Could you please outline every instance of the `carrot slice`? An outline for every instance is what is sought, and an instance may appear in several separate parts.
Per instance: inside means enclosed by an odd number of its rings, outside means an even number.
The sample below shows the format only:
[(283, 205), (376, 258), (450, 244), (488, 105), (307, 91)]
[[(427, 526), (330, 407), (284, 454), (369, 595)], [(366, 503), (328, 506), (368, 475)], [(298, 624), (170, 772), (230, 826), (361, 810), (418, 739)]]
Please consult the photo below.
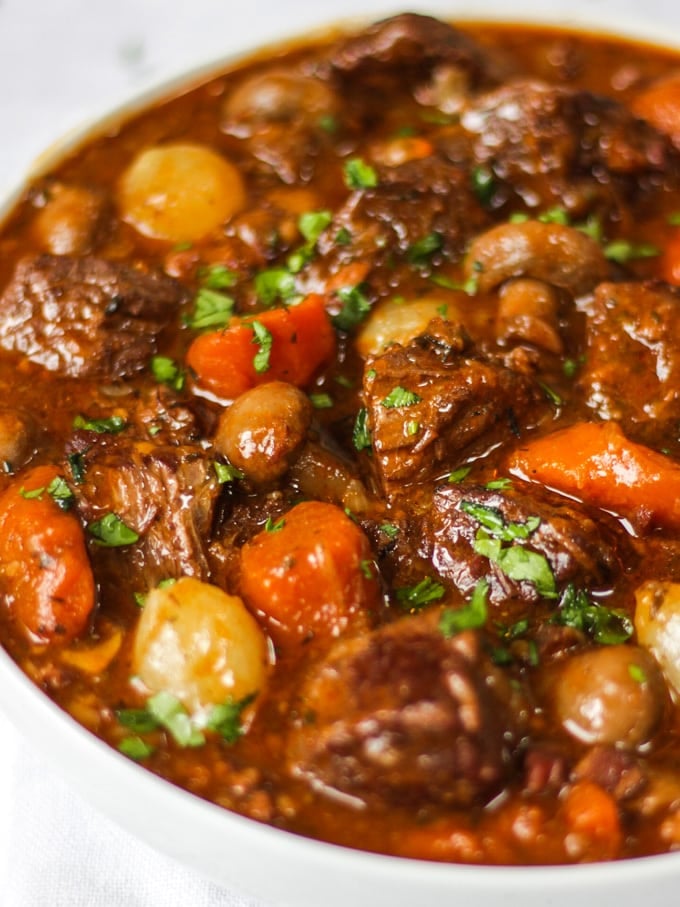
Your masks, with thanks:
[(680, 71), (658, 79), (634, 98), (631, 105), (633, 111), (636, 115), (648, 121), (660, 131), (668, 135), (676, 144), (680, 143)]
[(0, 574), (7, 604), (13, 616), (25, 629), (32, 641), (48, 643), (71, 640), (84, 630), (95, 604), (95, 584), (87, 553), (83, 530), (76, 516), (61, 509), (46, 489), (58, 475), (57, 467), (41, 466), (33, 469), (10, 485), (0, 496)]
[(274, 642), (281, 646), (314, 638), (327, 639), (338, 636), (354, 623), (364, 621), (368, 610), (378, 604), (379, 586), (368, 540), (361, 529), (337, 506), (320, 502), (304, 502), (292, 508), (279, 523), (274, 524), (273, 531), (262, 531), (242, 547), (241, 554), (241, 592), (248, 606), (265, 620)]
[(272, 309), (251, 317), (241, 319), (222, 331), (210, 332), (197, 337), (189, 348), (186, 359), (188, 366), (194, 371), (199, 385), (225, 399), (234, 399), (257, 384), (281, 379), (300, 387), (305, 386), (321, 366), (333, 358), (335, 350), (335, 333), (321, 296), (314, 293), (293, 307)]
[(590, 861), (613, 859), (619, 855), (623, 838), (618, 808), (615, 799), (604, 789), (591, 781), (581, 780), (573, 784), (568, 790), (562, 805), (562, 814), (567, 827), (566, 845), (571, 854), (579, 859)]
[(508, 465), (511, 471), (581, 499), (587, 503), (611, 511), (628, 518), (639, 528), (653, 525), (671, 529), (680, 528), (680, 466), (668, 457), (626, 438), (618, 424), (614, 422), (594, 423), (582, 422), (531, 441), (513, 454)]

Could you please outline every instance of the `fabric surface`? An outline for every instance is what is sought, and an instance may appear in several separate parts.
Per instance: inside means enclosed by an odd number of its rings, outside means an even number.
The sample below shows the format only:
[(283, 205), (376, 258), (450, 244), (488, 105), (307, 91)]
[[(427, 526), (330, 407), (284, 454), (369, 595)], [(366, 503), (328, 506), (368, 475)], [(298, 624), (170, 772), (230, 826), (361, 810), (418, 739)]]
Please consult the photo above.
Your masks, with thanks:
[(0, 718), (0, 906), (5, 907), (269, 907), (237, 892), (222, 889), (148, 847), (95, 811), (68, 787), (41, 756), (31, 750), (4, 718)]

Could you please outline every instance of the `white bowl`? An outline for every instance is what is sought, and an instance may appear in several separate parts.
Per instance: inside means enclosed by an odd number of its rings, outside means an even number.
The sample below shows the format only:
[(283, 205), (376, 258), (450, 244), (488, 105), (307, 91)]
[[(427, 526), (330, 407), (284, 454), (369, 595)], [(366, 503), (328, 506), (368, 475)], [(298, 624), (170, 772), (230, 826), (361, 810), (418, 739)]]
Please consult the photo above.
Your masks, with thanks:
[[(454, 904), (479, 907), (571, 907), (578, 902), (606, 907), (665, 907), (676, 902), (680, 888), (680, 854), (610, 863), (560, 867), (488, 867), (439, 864), (369, 854), (314, 841), (270, 828), (221, 809), (169, 784), (117, 753), (78, 725), (41, 693), (0, 649), (0, 705), (22, 734), (53, 762), (75, 789), (105, 814), (148, 843), (217, 882), (256, 894), (271, 904), (298, 907), (343, 907), (370, 903), (372, 907), (450, 907)], [(452, 18), (518, 20), (516, 3), (479, 0), (474, 4), (410, 1), (399, 6), (383, 0), (328, 0), (323, 4), (308, 0), (253, 0), (239, 12), (228, 10), (228, 28), (216, 28), (215, 16), (225, 16), (225, 0), (196, 0), (190, 5), (193, 18), (181, 21), (186, 9), (180, 0), (164, 2), (164, 22), (175, 14), (175, 30), (151, 28), (159, 7), (150, 0), (123, 0), (112, 7), (117, 18), (139, 15), (146, 24), (154, 66), (138, 75), (132, 99), (126, 80), (111, 78), (104, 95), (82, 74), (83, 101), (71, 109), (61, 106), (54, 86), (69, 75), (56, 72), (52, 86), (54, 120), (47, 123), (55, 138), (58, 125), (71, 127), (67, 136), (57, 141), (33, 165), (25, 164), (26, 178), (55, 164), (66, 151), (81, 142), (87, 135), (164, 95), (185, 80), (178, 72), (209, 72), (224, 60), (262, 44), (320, 27), (325, 23), (358, 16), (368, 20), (406, 9), (440, 14)], [(680, 13), (675, 0), (647, 0), (641, 20), (638, 0), (559, 0), (546, 9), (545, 0), (523, 0), (520, 21), (543, 21), (608, 31), (680, 47)], [(30, 156), (36, 136), (24, 132), (12, 155), (11, 145), (0, 152), (0, 169), (12, 182), (0, 202), (0, 220), (20, 193), (18, 149)], [(105, 27), (106, 7), (89, 4), (90, 26)], [(94, 117), (84, 126), (75, 127), (83, 112)], [(63, 4), (89, 9), (82, 0), (64, 0)], [(44, 139), (45, 122), (36, 134)], [(33, 47), (31, 65), (38, 59)]]

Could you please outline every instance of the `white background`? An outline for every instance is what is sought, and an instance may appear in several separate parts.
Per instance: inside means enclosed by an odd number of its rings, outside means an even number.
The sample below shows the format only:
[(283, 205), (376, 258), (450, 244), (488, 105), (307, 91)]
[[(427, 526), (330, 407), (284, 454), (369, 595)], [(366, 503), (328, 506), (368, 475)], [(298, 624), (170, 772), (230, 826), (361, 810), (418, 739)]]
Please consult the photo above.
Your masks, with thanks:
[[(398, 3), (375, 0), (346, 0), (341, 4), (327, 0), (171, 0), (0, 0), (0, 202), (23, 179), (33, 159), (59, 137), (119, 103), (122, 99), (177, 73), (258, 43), (262, 34), (267, 39), (321, 24), (327, 19), (362, 14), (373, 15), (398, 8)], [(0, 715), (0, 903), (5, 907), (159, 907), (216, 905), (255, 907), (256, 903), (233, 892), (222, 892), (148, 850), (97, 816), (51, 772), (48, 753), (32, 753)], [(580, 10), (599, 18), (613, 6), (615, 27), (631, 14), (642, 16), (663, 35), (666, 24), (678, 19), (677, 0), (613, 0), (548, 3), (552, 12)], [(449, 9), (474, 13), (490, 6), (486, 3), (463, 4), (452, 0)], [(524, 0), (522, 16), (546, 9), (545, 0)], [(509, 18), (516, 13), (516, 4), (500, 0), (490, 5), (507, 9)], [(424, 9), (428, 3), (404, 3), (403, 7)]]

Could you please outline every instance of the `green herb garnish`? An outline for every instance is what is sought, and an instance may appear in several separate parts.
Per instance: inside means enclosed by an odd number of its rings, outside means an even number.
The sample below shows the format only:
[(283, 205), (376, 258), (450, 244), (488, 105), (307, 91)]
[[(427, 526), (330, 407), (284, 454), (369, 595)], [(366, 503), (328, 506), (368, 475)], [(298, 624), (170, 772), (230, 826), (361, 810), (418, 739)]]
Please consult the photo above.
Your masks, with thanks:
[(110, 512), (102, 518), (87, 525), (88, 531), (99, 545), (107, 547), (121, 547), (133, 544), (139, 540), (139, 534), (125, 524), (115, 513)]
[(294, 300), (298, 295), (294, 276), (288, 268), (272, 268), (258, 273), (254, 279), (254, 286), (256, 294), (262, 303), (266, 306), (271, 306), (279, 300), (285, 303)]
[(601, 645), (614, 645), (626, 642), (633, 635), (633, 624), (626, 613), (616, 609), (611, 609), (593, 602), (583, 590), (578, 590), (570, 583), (564, 591), (560, 599), (559, 606), (551, 622), (574, 628), (585, 633)]
[(242, 714), (248, 705), (253, 702), (258, 693), (251, 693), (236, 702), (230, 696), (226, 702), (213, 707), (207, 721), (207, 728), (216, 731), (229, 744), (234, 744), (244, 733), (242, 721)]
[(368, 426), (368, 412), (366, 408), (362, 407), (357, 414), (353, 430), (353, 443), (356, 450), (360, 451), (372, 448), (372, 439), (370, 429)]
[(351, 287), (344, 287), (337, 290), (336, 295), (342, 304), (341, 310), (331, 318), (335, 327), (345, 332), (350, 332), (365, 320), (371, 309), (371, 305), (363, 290), (363, 284)]
[(344, 169), (344, 177), (346, 186), (353, 190), (371, 188), (378, 186), (378, 178), (375, 169), (360, 158), (353, 158), (345, 162)]
[(106, 433), (115, 434), (124, 430), (127, 425), (126, 421), (121, 417), (117, 415), (108, 418), (96, 419), (87, 419), (81, 415), (77, 415), (73, 420), (73, 428), (90, 431), (101, 434)]
[(152, 357), (151, 362), (151, 369), (153, 376), (157, 382), (162, 383), (177, 391), (181, 391), (185, 383), (185, 374), (183, 369), (169, 357), (158, 355)]
[(250, 322), (254, 334), (252, 343), (258, 345), (258, 351), (253, 358), (253, 364), (255, 371), (259, 374), (266, 372), (270, 367), (270, 357), (273, 341), (272, 333), (259, 321), (255, 320)]
[(402, 607), (408, 610), (414, 611), (419, 610), (427, 604), (442, 598), (445, 592), (444, 586), (428, 577), (424, 577), (421, 581), (412, 586), (400, 588), (396, 590), (396, 596), (397, 600)]
[(409, 407), (421, 402), (422, 398), (414, 392), (406, 389), (401, 386), (396, 386), (390, 392), (381, 402), (381, 405), (386, 408), (398, 408)]
[(182, 747), (196, 747), (204, 744), (205, 738), (201, 731), (194, 726), (190, 716), (180, 701), (169, 692), (161, 691), (150, 698), (147, 702), (147, 709), (151, 716), (156, 719), (159, 725), (168, 731), (178, 745)]
[(230, 321), (232, 317), (235, 303), (233, 298), (219, 291), (204, 287), (199, 290), (194, 300), (194, 310), (187, 322), (188, 327), (196, 330), (225, 327)]
[(465, 630), (481, 628), (485, 625), (488, 613), (487, 603), (488, 583), (487, 579), (480, 579), (475, 586), (469, 603), (464, 607), (457, 609), (446, 608), (441, 614), (438, 627), (441, 632), (447, 639)]

